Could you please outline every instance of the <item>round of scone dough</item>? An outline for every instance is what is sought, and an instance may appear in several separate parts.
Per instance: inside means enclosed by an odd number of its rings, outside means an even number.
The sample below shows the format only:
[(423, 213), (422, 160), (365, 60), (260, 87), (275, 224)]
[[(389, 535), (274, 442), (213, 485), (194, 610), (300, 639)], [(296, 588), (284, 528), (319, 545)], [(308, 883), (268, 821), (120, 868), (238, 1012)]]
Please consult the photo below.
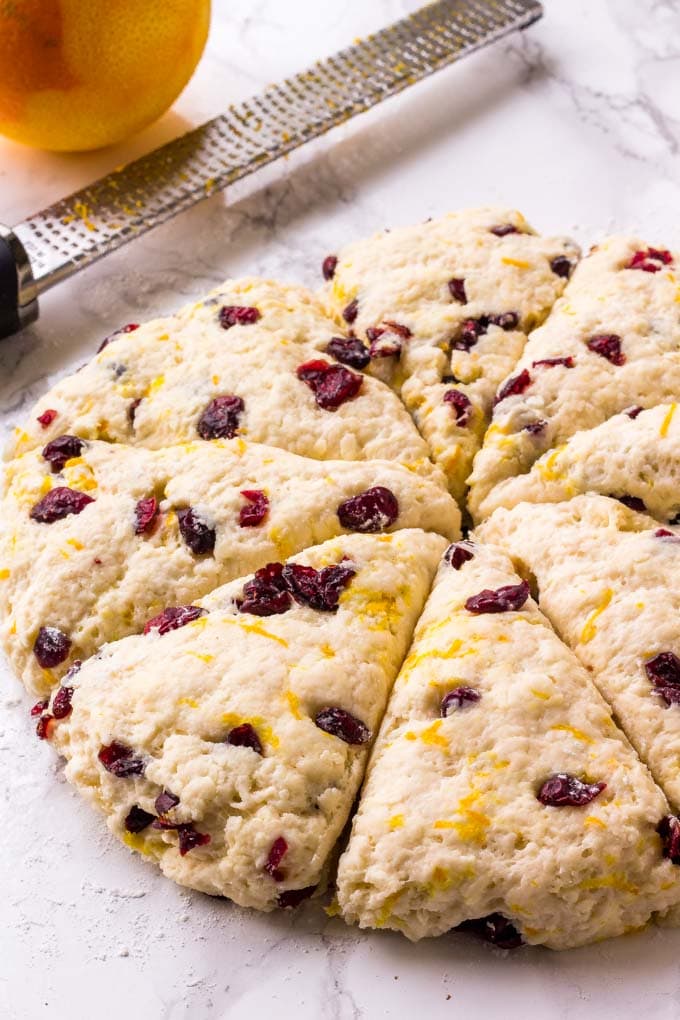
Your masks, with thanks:
[(7, 464), (7, 490), (2, 507), (4, 525), (0, 541), (0, 607), (3, 618), (0, 639), (15, 669), (31, 692), (44, 696), (75, 660), (87, 657), (104, 643), (140, 631), (148, 620), (169, 604), (180, 605), (195, 600), (220, 584), (346, 531), (382, 532), (413, 526), (454, 538), (459, 534), (460, 514), (441, 477), (427, 478), (389, 461), (316, 461), (241, 440), (191, 443), (155, 451), (64, 436)]
[(349, 844), (339, 863), (338, 898), (343, 917), (364, 927), (393, 928), (414, 940), (444, 933), (461, 924), (507, 948), (524, 942), (562, 949), (617, 935), (645, 924), (656, 910), (680, 903), (680, 869), (665, 858), (657, 825), (670, 812), (666, 799), (613, 721), (610, 711), (571, 651), (559, 640), (502, 551), (465, 541), (449, 549), (416, 630), (413, 645), (399, 675), (372, 756)]
[(521, 502), (561, 502), (579, 494), (596, 493), (615, 497), (630, 507), (647, 513), (664, 522), (673, 521), (680, 514), (680, 415), (676, 414), (677, 404), (671, 403), (644, 410), (636, 408), (614, 416), (594, 428), (575, 433), (567, 442), (546, 453), (535, 462), (528, 473), (510, 477), (495, 486), (476, 508), (482, 520), (499, 507), (511, 508)]
[(505, 549), (526, 576), (533, 575), (538, 588), (540, 605), (559, 633), (586, 666), (636, 750), (663, 789), (675, 811), (680, 811), (680, 696), (680, 530), (662, 525), (645, 515), (631, 510), (615, 500), (596, 495), (583, 495), (561, 504), (520, 504), (510, 510), (498, 509), (475, 533), (485, 541), (495, 543)]
[[(7, 454), (14, 457), (63, 433), (157, 449), (180, 442), (238, 436), (312, 458), (352, 460), (390, 459), (427, 472), (432, 468), (425, 443), (398, 398), (381, 382), (341, 365), (322, 351), (338, 330), (312, 295), (302, 288), (252, 278), (226, 282), (203, 299), (169, 317), (114, 334), (93, 360), (79, 371), (61, 380), (37, 403), (24, 427), (15, 430)], [(311, 362), (324, 364), (301, 372)]]
[(173, 629), (156, 629), (106, 646), (60, 687), (40, 722), (41, 730), (67, 759), (66, 777), (106, 814), (111, 831), (181, 884), (263, 910), (293, 905), (312, 893), (349, 814), (363, 774), (368, 751), (446, 541), (438, 536), (413, 529), (389, 535), (346, 535), (306, 551), (281, 570), (281, 564), (218, 589), (200, 603), (207, 613)]
[(473, 456), (481, 442), (497, 387), (521, 356), (529, 329), (539, 325), (563, 290), (580, 250), (569, 239), (539, 237), (518, 211), (501, 208), (481, 208), (458, 212), (422, 224), (394, 229), (342, 248), (321, 297), (339, 323), (351, 328), (373, 354), (370, 371), (395, 386), (429, 444), (432, 457), (445, 469), (455, 498), (462, 499)]
[[(678, 314), (679, 281), (676, 270), (680, 257), (664, 250), (650, 249), (640, 238), (612, 237), (594, 248), (578, 266), (562, 298), (556, 304), (545, 323), (531, 334), (521, 359), (498, 389), (492, 423), (476, 458), (470, 481), (469, 508), (476, 521), (482, 518), (490, 491), (510, 478), (528, 472), (535, 461), (579, 431), (595, 427), (619, 412), (674, 402), (680, 389), (680, 318)], [(640, 256), (652, 251), (658, 258), (643, 261)]]

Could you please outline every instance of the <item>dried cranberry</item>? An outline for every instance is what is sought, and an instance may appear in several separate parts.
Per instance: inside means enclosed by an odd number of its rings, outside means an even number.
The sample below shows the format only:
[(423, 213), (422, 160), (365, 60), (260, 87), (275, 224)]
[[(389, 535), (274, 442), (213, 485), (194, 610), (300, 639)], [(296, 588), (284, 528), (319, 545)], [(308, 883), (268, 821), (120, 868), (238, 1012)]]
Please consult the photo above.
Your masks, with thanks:
[(587, 346), (591, 351), (604, 358), (616, 366), (621, 366), (626, 362), (626, 358), (621, 349), (621, 339), (618, 335), (612, 334), (599, 334), (591, 337), (587, 342)]
[(463, 322), (460, 328), (458, 336), (451, 343), (451, 349), (464, 351), (468, 352), (476, 344), (480, 337), (486, 333), (490, 321), (487, 316), (483, 316), (477, 319), (468, 319)]
[(113, 340), (119, 336), (125, 334), (135, 331), (139, 328), (139, 324), (135, 323), (129, 323), (110, 334), (102, 341), (97, 351), (99, 354)]
[(410, 328), (394, 320), (384, 319), (383, 321), (384, 329), (388, 332), (394, 333), (404, 340), (412, 338), (412, 332)]
[(52, 715), (47, 714), (43, 714), (39, 719), (36, 725), (36, 735), (42, 740), (51, 738), (54, 726), (54, 719)]
[(334, 411), (345, 402), (356, 397), (362, 387), (363, 377), (350, 371), (342, 365), (333, 365), (321, 360), (313, 360), (299, 366), (296, 373), (299, 379), (306, 383), (314, 394), (317, 405), (324, 410)]
[(140, 535), (150, 532), (153, 528), (159, 511), (159, 507), (156, 499), (154, 496), (141, 499), (137, 502), (135, 509), (135, 534)]
[(369, 350), (369, 354), (372, 359), (384, 358), (401, 354), (402, 347), (402, 343), (400, 339), (396, 337), (390, 338), (390, 334), (383, 329), (370, 327), (366, 331), (366, 336), (370, 343)]
[(316, 889), (316, 885), (304, 888), (288, 890), (280, 893), (277, 898), (277, 903), (279, 907), (292, 909), (297, 907), (302, 902), (312, 896)]
[(213, 552), (216, 540), (216, 531), (201, 519), (194, 509), (190, 507), (177, 511), (179, 530), (186, 544), (194, 555), (205, 555)]
[(515, 234), (520, 232), (518, 228), (512, 224), (503, 224), (490, 227), (489, 229), (491, 233), (498, 237), (503, 237), (511, 234)]
[(410, 339), (412, 335), (410, 328), (396, 322), (385, 320), (383, 327), (370, 327), (366, 329), (366, 336), (370, 343), (369, 352), (371, 358), (380, 358), (400, 354), (403, 346), (402, 341)]
[(551, 776), (542, 784), (536, 796), (541, 803), (547, 806), (559, 807), (570, 806), (583, 806), (589, 804), (607, 787), (605, 782), (587, 783), (575, 776), (565, 773), (559, 773)]
[(373, 533), (380, 532), (391, 526), (397, 520), (399, 513), (399, 505), (396, 497), (391, 490), (383, 486), (375, 486), (345, 500), (338, 506), (337, 513), (341, 525), (348, 530), (364, 533)]
[(358, 314), (358, 301), (356, 298), (349, 302), (342, 312), (343, 319), (350, 325), (354, 323)]
[(215, 397), (204, 409), (197, 423), (197, 431), (200, 437), (206, 440), (217, 439), (231, 439), (237, 434), (240, 422), (240, 417), (245, 407), (243, 399), (237, 395), (226, 394)]
[(474, 689), (467, 686), (460, 686), (447, 693), (441, 701), (440, 712), (442, 718), (446, 718), (455, 711), (477, 702), (481, 699), (481, 694)]
[(625, 268), (639, 270), (652, 273), (658, 272), (664, 265), (668, 265), (672, 263), (672, 254), (667, 250), (650, 249), (636, 251)]
[(30, 717), (36, 717), (42, 715), (42, 714), (48, 706), (49, 702), (49, 698), (36, 703), (31, 707), (30, 712)]
[(129, 422), (131, 426), (134, 426), (137, 410), (142, 401), (141, 397), (134, 400), (128, 405), (127, 412), (127, 417)]
[(340, 596), (357, 571), (350, 567), (339, 565), (329, 566), (317, 571), (312, 567), (299, 564), (287, 564), (283, 569), (283, 578), (289, 591), (297, 602), (318, 611), (336, 612)]
[(257, 733), (252, 725), (248, 723), (244, 723), (232, 729), (227, 736), (227, 743), (233, 746), (244, 747), (252, 749), (259, 755), (263, 755), (263, 748)]
[(165, 789), (156, 797), (154, 807), (159, 816), (164, 816), (180, 803), (180, 798), (169, 791)]
[(659, 653), (645, 663), (645, 669), (649, 678), (655, 685), (660, 686), (673, 685), (680, 686), (680, 659), (671, 650)]
[(179, 852), (181, 856), (184, 856), (194, 848), (206, 845), (211, 842), (211, 836), (206, 833), (202, 833), (196, 830), (193, 823), (188, 823), (177, 826), (177, 830), (179, 839)]
[(471, 543), (461, 542), (450, 545), (446, 551), (444, 558), (455, 570), (459, 570), (464, 563), (474, 558), (474, 554), (471, 548)]
[(499, 913), (495, 912), (483, 918), (467, 920), (458, 926), (458, 930), (468, 931), (485, 941), (500, 948), (508, 950), (518, 948), (524, 944), (522, 936), (511, 922)]
[(325, 353), (334, 357), (337, 361), (356, 369), (363, 369), (370, 363), (371, 355), (362, 341), (356, 337), (333, 337), (324, 349)]
[(338, 262), (337, 256), (333, 255), (327, 255), (322, 262), (322, 273), (324, 280), (329, 281), (334, 277)]
[(481, 336), (485, 335), (490, 325), (495, 325), (506, 331), (515, 329), (519, 322), (518, 312), (510, 311), (493, 315), (483, 315), (475, 319), (467, 319), (462, 324), (458, 335), (451, 343), (451, 350), (460, 350), (468, 352), (478, 341)]
[(135, 775), (142, 775), (146, 769), (143, 759), (135, 757), (133, 749), (119, 741), (114, 740), (110, 745), (102, 745), (98, 753), (98, 758), (100, 762), (108, 772), (119, 778), (125, 778)]
[(524, 369), (515, 376), (510, 377), (499, 389), (494, 400), (494, 405), (496, 405), (508, 397), (523, 394), (531, 384), (532, 379), (528, 369)]
[(329, 706), (321, 710), (315, 717), (315, 724), (323, 731), (338, 738), (351, 745), (360, 745), (369, 741), (371, 736), (370, 730), (365, 724), (343, 708)]
[(221, 308), (219, 314), (219, 322), (222, 328), (226, 330), (236, 325), (248, 325), (255, 324), (261, 317), (261, 313), (256, 307), (248, 306), (227, 305)]
[(284, 877), (284, 872), (278, 867), (288, 851), (288, 845), (285, 839), (281, 835), (274, 840), (269, 852), (264, 867), (265, 872), (271, 876), (277, 882), (283, 881)]
[(627, 415), (631, 419), (636, 419), (643, 410), (642, 406), (637, 405), (633, 405), (628, 408), (624, 409), (623, 413)]
[(532, 435), (539, 435), (543, 433), (548, 426), (548, 422), (543, 419), (538, 419), (523, 426), (521, 431), (527, 432)]
[(124, 827), (126, 831), (135, 834), (139, 833), (149, 826), (154, 820), (154, 815), (144, 810), (137, 805), (133, 805), (129, 811), (124, 821)]
[(519, 316), (517, 312), (511, 311), (490, 317), (490, 322), (505, 331), (510, 331), (516, 329), (519, 323)]
[(496, 613), (508, 611), (517, 611), (523, 607), (530, 594), (530, 586), (525, 580), (516, 585), (503, 586), (495, 590), (485, 589), (466, 600), (465, 607), (470, 612), (479, 614), (488, 613)]
[(664, 528), (660, 528), (654, 532), (654, 537), (671, 542), (680, 542), (680, 535), (679, 535)]
[(55, 409), (46, 409), (42, 414), (37, 417), (37, 420), (43, 429), (47, 429), (57, 417), (58, 413)]
[(677, 816), (671, 815), (666, 815), (659, 822), (656, 829), (662, 840), (663, 856), (669, 859), (672, 863), (676, 865), (680, 864), (680, 820)]
[(456, 424), (461, 428), (465, 427), (469, 424), (472, 414), (472, 404), (467, 395), (457, 389), (451, 389), (446, 391), (443, 397), (444, 402), (451, 406), (455, 415)]
[(161, 816), (154, 820), (153, 827), (160, 830), (174, 830), (177, 832), (179, 841), (179, 852), (182, 857), (195, 847), (199, 847), (210, 843), (211, 839), (209, 834), (198, 832), (195, 828), (193, 822), (178, 823)]
[(465, 287), (465, 282), (464, 278), (453, 278), (449, 280), (447, 285), (452, 298), (462, 304), (467, 303), (467, 299)]
[(242, 527), (254, 527), (260, 525), (265, 519), (269, 511), (269, 500), (263, 491), (259, 490), (243, 490), (239, 493), (248, 501), (246, 505), (242, 506), (239, 513), (239, 525)]
[(158, 630), (159, 635), (163, 635), (169, 632), (180, 628), (204, 615), (207, 611), (200, 607), (192, 605), (167, 607), (159, 614), (149, 620), (144, 627), (144, 634), (148, 634), (153, 630)]
[(74, 660), (64, 676), (64, 680), (71, 678), (77, 674), (80, 670), (82, 666), (82, 661), (78, 659)]
[(680, 704), (680, 687), (672, 686), (663, 687), (659, 686), (655, 688), (654, 694), (655, 693), (660, 696), (668, 708), (675, 704)]
[(620, 496), (616, 496), (610, 493), (611, 498), (617, 499), (617, 500), (630, 509), (638, 512), (645, 513), (647, 512), (647, 508), (644, 502), (641, 498), (625, 494)]
[(551, 367), (562, 366), (568, 368), (573, 368), (575, 365), (574, 357), (570, 355), (569, 356), (540, 359), (532, 362), (532, 368), (543, 367)]
[(62, 519), (71, 514), (80, 514), (86, 506), (95, 501), (92, 497), (78, 490), (62, 486), (58, 486), (52, 489), (37, 503), (33, 506), (30, 512), (30, 517), (37, 522), (49, 524)]
[(84, 445), (84, 441), (75, 436), (64, 434), (54, 439), (43, 448), (42, 453), (43, 458), (49, 462), (53, 473), (60, 472), (68, 460), (79, 457)]
[(253, 578), (244, 585), (242, 597), (236, 604), (240, 612), (261, 616), (277, 615), (285, 612), (292, 606), (292, 600), (283, 575), (283, 567), (281, 563), (273, 562), (255, 572)]
[(553, 273), (559, 277), (567, 279), (570, 277), (573, 267), (572, 261), (567, 257), (563, 255), (559, 255), (550, 260), (550, 267)]
[(660, 653), (645, 663), (645, 670), (648, 678), (653, 684), (656, 692), (665, 701), (667, 706), (680, 703), (680, 660), (671, 650)]
[(53, 699), (52, 706), (52, 713), (55, 719), (63, 719), (72, 713), (72, 707), (71, 703), (74, 691), (74, 688), (69, 686), (60, 686)]
[(65, 633), (56, 627), (50, 626), (42, 626), (39, 630), (33, 648), (34, 654), (40, 666), (45, 669), (53, 668), (65, 661), (70, 651), (71, 641)]

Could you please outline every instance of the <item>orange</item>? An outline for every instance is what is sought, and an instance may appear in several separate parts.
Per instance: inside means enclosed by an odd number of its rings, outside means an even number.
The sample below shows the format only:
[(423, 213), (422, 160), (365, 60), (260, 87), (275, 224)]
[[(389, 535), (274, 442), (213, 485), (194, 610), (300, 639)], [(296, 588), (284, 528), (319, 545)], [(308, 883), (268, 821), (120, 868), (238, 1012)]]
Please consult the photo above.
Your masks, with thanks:
[(119, 141), (153, 121), (171, 105), (189, 80), (203, 51), (209, 27), (210, 0), (0, 0), (0, 134), (30, 145), (51, 150), (79, 150), (97, 148)]

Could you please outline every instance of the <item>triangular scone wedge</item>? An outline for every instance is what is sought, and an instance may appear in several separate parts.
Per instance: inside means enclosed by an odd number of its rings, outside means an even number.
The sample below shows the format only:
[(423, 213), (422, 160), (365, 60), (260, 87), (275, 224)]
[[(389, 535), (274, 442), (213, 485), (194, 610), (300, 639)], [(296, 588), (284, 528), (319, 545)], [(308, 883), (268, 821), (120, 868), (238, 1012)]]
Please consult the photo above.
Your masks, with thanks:
[(471, 473), (469, 507), (476, 520), (482, 518), (490, 491), (499, 486), (499, 503), (508, 479), (527, 472), (545, 452), (561, 444), (578, 431), (595, 427), (625, 409), (647, 408), (675, 400), (680, 389), (680, 320), (678, 306), (680, 257), (664, 250), (650, 249), (639, 238), (613, 237), (595, 247), (576, 269), (562, 298), (558, 301), (543, 326), (533, 332), (515, 369), (499, 388), (492, 422)]
[(523, 941), (562, 949), (613, 936), (645, 924), (654, 911), (680, 901), (680, 870), (665, 858), (656, 826), (668, 812), (667, 801), (614, 722), (608, 708), (581, 665), (546, 622), (503, 552), (466, 541), (450, 548), (415, 633), (413, 645), (399, 675), (372, 757), (348, 847), (339, 863), (338, 899), (344, 917), (363, 926), (395, 928), (414, 940), (465, 925), (507, 949)]
[[(313, 891), (349, 814), (362, 777), (370, 745), (446, 542), (440, 536), (406, 529), (391, 535), (342, 536), (297, 556), (284, 573), (270, 565), (266, 577), (244, 578), (218, 589), (200, 603), (208, 613), (174, 631), (129, 637), (105, 647), (60, 688), (39, 725), (67, 760), (66, 777), (103, 811), (114, 834), (155, 862), (170, 877), (181, 884), (264, 910), (294, 904)], [(247, 606), (278, 613), (262, 616), (244, 611)]]
[[(154, 448), (191, 440), (238, 436), (317, 459), (390, 459), (427, 471), (431, 469), (427, 447), (398, 398), (379, 381), (345, 368), (321, 351), (338, 330), (312, 295), (303, 289), (257, 278), (226, 282), (203, 299), (168, 317), (113, 335), (103, 350), (79, 371), (57, 383), (35, 406), (24, 428), (15, 430), (7, 455), (16, 456), (63, 433)], [(306, 370), (307, 382), (297, 371), (319, 360), (323, 366)]]
[(462, 499), (474, 456), (488, 423), (494, 392), (521, 355), (528, 331), (540, 323), (562, 291), (580, 252), (569, 239), (538, 237), (519, 212), (500, 208), (480, 208), (450, 214), (441, 219), (384, 232), (369, 239), (347, 245), (332, 263), (324, 262), (325, 276), (332, 274), (323, 299), (345, 328), (351, 328), (373, 353), (370, 371), (396, 387), (430, 446), (431, 455), (445, 469), (455, 496)]
[(480, 536), (503, 547), (525, 575), (535, 577), (541, 607), (560, 634), (587, 667), (641, 758), (645, 761), (676, 811), (680, 810), (680, 581), (680, 533), (603, 496), (585, 495), (561, 504), (520, 505), (510, 510), (499, 509), (476, 531)]
[(485, 518), (500, 506), (511, 508), (522, 502), (561, 502), (579, 494), (594, 493), (616, 497), (632, 508), (644, 511), (664, 522), (675, 519), (680, 512), (680, 415), (674, 402), (646, 410), (638, 408), (616, 415), (594, 428), (575, 433), (567, 442), (546, 453), (535, 462), (528, 473), (509, 478), (491, 490), (477, 508), (479, 517)]
[(347, 531), (379, 532), (414, 526), (455, 538), (459, 533), (460, 512), (444, 486), (388, 461), (355, 462), (310, 460), (270, 447), (238, 441), (188, 444), (156, 451), (65, 436), (40, 451), (33, 451), (7, 465), (7, 491), (2, 508), (4, 530), (0, 545), (0, 607), (3, 617), (1, 640), (17, 673), (33, 693), (46, 694), (74, 660), (90, 656), (101, 644), (138, 631), (165, 606), (189, 603), (228, 580)]

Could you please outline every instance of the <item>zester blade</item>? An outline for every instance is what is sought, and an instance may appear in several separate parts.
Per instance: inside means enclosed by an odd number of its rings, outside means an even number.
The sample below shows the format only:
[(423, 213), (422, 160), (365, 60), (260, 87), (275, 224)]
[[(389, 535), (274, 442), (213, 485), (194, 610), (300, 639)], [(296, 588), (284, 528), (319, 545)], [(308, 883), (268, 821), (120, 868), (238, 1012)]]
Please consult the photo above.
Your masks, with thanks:
[[(8, 230), (0, 227), (0, 306), (0, 337), (15, 331), (37, 317), (37, 296), (51, 286), (206, 197), (275, 160), (467, 54), (515, 30), (526, 27), (542, 16), (539, 0), (438, 0), (300, 73), (229, 109), (222, 115), (95, 182)], [(10, 266), (15, 276), (6, 275)]]

